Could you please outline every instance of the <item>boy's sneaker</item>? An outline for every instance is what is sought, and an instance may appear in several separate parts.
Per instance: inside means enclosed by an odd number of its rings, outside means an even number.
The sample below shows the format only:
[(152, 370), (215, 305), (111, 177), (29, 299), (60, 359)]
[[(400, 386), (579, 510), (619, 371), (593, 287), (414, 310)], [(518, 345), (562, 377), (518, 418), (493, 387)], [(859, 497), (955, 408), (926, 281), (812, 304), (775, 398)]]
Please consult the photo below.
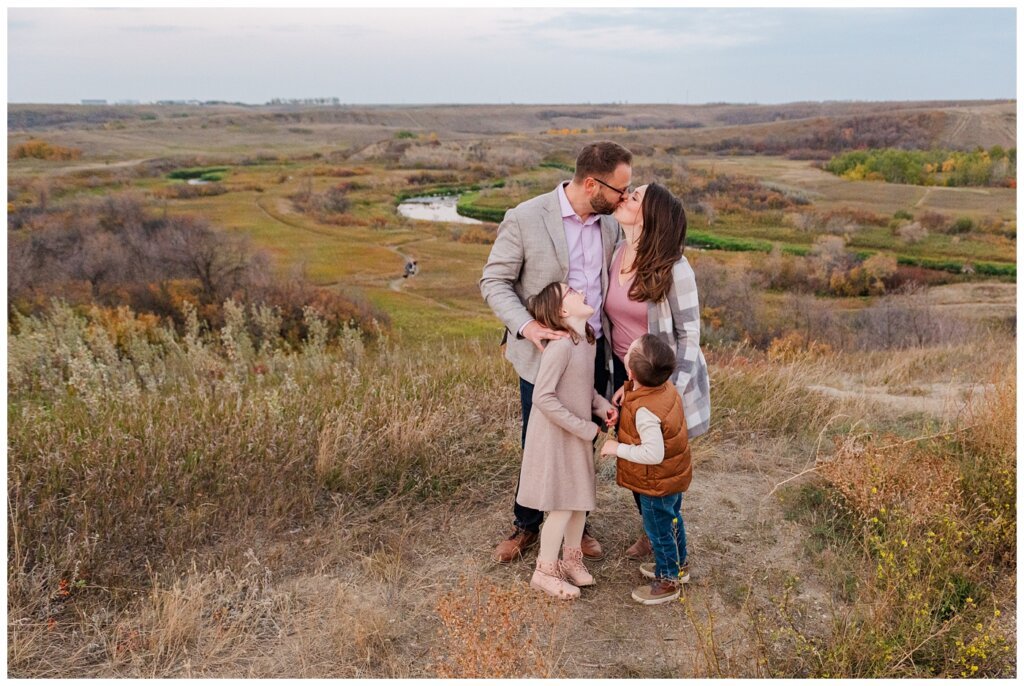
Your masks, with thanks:
[[(649, 562), (647, 563), (642, 563), (639, 567), (641, 574), (645, 577), (651, 579), (656, 579), (655, 568), (655, 562)], [(690, 579), (688, 567), (688, 563), (684, 563), (680, 568), (679, 583), (684, 584), (688, 583)]]
[(635, 588), (632, 593), (632, 597), (635, 601), (644, 605), (654, 605), (661, 604), (673, 601), (679, 598), (680, 594), (680, 584), (671, 579), (655, 579), (648, 584)]

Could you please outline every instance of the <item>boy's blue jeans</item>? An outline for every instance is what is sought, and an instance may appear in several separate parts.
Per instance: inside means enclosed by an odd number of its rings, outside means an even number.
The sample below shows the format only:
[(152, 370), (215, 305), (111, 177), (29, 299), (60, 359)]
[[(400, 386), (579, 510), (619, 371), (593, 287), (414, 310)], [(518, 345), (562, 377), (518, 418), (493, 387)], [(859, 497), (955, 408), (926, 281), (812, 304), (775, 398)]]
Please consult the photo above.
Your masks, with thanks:
[(680, 566), (686, 562), (687, 554), (685, 529), (681, 513), (682, 493), (663, 496), (650, 496), (642, 494), (638, 495), (640, 503), (644, 529), (650, 541), (655, 557), (655, 574), (657, 578), (678, 579)]

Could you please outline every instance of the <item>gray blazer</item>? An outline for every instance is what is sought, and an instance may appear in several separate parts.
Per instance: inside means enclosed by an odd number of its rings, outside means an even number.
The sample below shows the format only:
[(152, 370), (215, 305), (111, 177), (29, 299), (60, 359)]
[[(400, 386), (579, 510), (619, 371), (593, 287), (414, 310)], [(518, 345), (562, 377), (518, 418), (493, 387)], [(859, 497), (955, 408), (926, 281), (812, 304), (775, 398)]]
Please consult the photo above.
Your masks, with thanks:
[[(522, 379), (534, 384), (539, 367), (541, 352), (528, 340), (518, 335), (519, 329), (532, 318), (525, 307), (526, 302), (552, 281), (567, 281), (569, 270), (568, 251), (557, 188), (550, 192), (527, 201), (507, 211), (497, 231), (497, 236), (479, 282), (484, 299), (505, 326), (505, 355)], [(601, 280), (602, 293), (607, 292), (609, 267), (613, 249), (621, 233), (618, 223), (611, 216), (601, 215), (600, 221), (604, 258)], [(606, 362), (610, 364), (611, 346), (605, 345)], [(602, 312), (604, 333), (610, 330), (607, 319)]]

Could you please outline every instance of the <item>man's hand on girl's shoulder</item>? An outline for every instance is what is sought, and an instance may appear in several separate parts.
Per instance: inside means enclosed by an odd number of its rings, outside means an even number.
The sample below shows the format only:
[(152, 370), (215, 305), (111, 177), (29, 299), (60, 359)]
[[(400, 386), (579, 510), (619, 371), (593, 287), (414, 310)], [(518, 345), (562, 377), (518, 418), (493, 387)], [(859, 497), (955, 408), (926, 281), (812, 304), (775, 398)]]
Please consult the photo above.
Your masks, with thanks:
[(544, 347), (542, 342), (546, 340), (555, 340), (567, 337), (566, 333), (549, 329), (545, 327), (535, 320), (528, 323), (524, 328), (521, 335), (532, 342), (539, 350), (543, 351)]

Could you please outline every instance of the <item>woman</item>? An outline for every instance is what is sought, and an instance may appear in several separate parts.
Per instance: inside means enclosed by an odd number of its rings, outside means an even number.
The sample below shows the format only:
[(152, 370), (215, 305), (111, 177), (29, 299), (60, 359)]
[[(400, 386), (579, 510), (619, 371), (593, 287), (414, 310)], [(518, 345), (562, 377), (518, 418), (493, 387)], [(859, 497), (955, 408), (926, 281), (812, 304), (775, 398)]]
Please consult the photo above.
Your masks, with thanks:
[[(611, 325), (610, 337), (613, 350), (614, 385), (618, 390), (612, 402), (618, 406), (621, 402), (621, 388), (627, 377), (623, 360), (634, 340), (647, 333), (654, 334), (669, 344), (676, 354), (677, 366), (671, 380), (682, 398), (689, 440), (708, 431), (710, 414), (709, 385), (706, 361), (699, 346), (700, 316), (694, 272), (683, 253), (686, 233), (686, 217), (681, 201), (663, 186), (654, 183), (637, 188), (616, 210), (613, 215), (624, 231), (625, 239), (617, 245), (612, 260), (604, 308)], [(627, 552), (627, 556), (636, 559), (646, 558), (652, 551), (647, 537), (643, 535)], [(639, 509), (639, 498), (634, 494)]]

